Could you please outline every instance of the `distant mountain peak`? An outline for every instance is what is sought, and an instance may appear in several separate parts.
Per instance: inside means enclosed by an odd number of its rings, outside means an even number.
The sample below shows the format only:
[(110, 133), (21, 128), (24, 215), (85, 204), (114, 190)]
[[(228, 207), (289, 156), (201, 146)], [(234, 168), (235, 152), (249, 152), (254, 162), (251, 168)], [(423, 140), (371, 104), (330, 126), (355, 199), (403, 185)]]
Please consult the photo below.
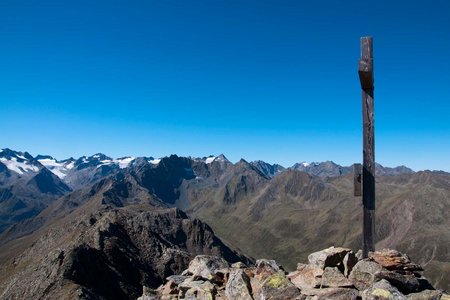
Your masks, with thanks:
[[(332, 177), (349, 174), (353, 172), (353, 166), (342, 166), (330, 160), (322, 162), (313, 162), (309, 163), (305, 162), (299, 163), (294, 164), (291, 168), (292, 169), (308, 173), (315, 176), (324, 177)], [(392, 168), (388, 167), (383, 167), (380, 163), (375, 163), (376, 171), (376, 175), (385, 176), (395, 175), (406, 174), (414, 173), (414, 171), (404, 166), (400, 166)]]
[(123, 157), (115, 159), (114, 162), (118, 164), (121, 169), (123, 169), (129, 166), (131, 162), (132, 162), (137, 158), (130, 156), (126, 156), (128, 157)]
[(313, 162), (309, 163), (305, 162), (299, 163), (294, 164), (291, 168), (292, 169), (308, 173), (309, 174), (321, 177), (331, 177), (343, 175), (348, 174), (352, 172), (352, 167), (344, 167), (339, 165), (332, 161), (325, 161), (323, 162)]
[(56, 160), (56, 159), (49, 155), (42, 155), (40, 154), (36, 156), (35, 159), (38, 160), (48, 159), (52, 160)]
[(375, 163), (376, 175), (389, 176), (404, 174), (410, 174), (415, 172), (411, 169), (403, 165), (391, 168), (392, 167), (385, 167), (378, 163)]
[(203, 159), (206, 164), (209, 164), (213, 162), (218, 162), (229, 163), (230, 161), (226, 158), (224, 154), (219, 154), (221, 155), (215, 156), (211, 155)]
[(1, 157), (8, 159), (12, 159), (10, 158), (15, 157), (19, 160), (33, 160), (34, 158), (27, 152), (25, 152), (15, 151), (8, 148), (5, 148), (0, 151), (0, 157)]
[(305, 167), (307, 167), (311, 165), (311, 163), (309, 163), (305, 161), (303, 162), (299, 163)]
[(266, 162), (262, 160), (257, 160), (250, 163), (251, 165), (260, 171), (265, 175), (270, 178), (271, 178), (280, 173), (284, 171), (285, 169), (284, 167), (278, 164), (271, 164)]
[(97, 153), (87, 158), (89, 160), (97, 160), (101, 161), (112, 160), (112, 158), (102, 153)]
[(68, 162), (75, 162), (76, 160), (72, 157), (59, 161), (63, 163)]
[(27, 152), (21, 152), (12, 150), (8, 148), (4, 148), (0, 153), (0, 161), (4, 165), (10, 170), (20, 175), (28, 173), (34, 173), (39, 171), (43, 166), (38, 162)]

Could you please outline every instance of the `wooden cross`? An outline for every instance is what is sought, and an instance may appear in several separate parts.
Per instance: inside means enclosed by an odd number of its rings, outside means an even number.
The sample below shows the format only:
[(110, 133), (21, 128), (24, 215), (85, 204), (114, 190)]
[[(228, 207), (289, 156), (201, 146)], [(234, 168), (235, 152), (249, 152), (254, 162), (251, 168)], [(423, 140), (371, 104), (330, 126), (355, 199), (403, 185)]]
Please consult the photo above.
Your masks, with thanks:
[(374, 151), (375, 147), (374, 142), (374, 86), (372, 37), (362, 37), (360, 41), (361, 53), (361, 57), (359, 61), (358, 68), (359, 77), (362, 90), (363, 135), (363, 146), (362, 191), (363, 213), (363, 258), (368, 257), (368, 253), (375, 250), (375, 185), (375, 160)]

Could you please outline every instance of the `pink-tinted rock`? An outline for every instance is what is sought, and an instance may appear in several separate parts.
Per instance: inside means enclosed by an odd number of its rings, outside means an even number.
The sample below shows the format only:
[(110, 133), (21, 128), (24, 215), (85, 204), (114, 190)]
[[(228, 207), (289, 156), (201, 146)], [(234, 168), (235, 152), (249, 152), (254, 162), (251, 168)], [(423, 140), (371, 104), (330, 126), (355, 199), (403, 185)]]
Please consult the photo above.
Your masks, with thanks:
[(370, 258), (385, 268), (389, 270), (400, 270), (419, 271), (423, 271), (423, 269), (420, 265), (413, 263), (407, 255), (403, 254), (398, 251), (390, 249), (385, 249), (369, 253), (369, 258)]
[(321, 282), (321, 278), (323, 273), (322, 269), (315, 266), (298, 264), (297, 271), (292, 272), (288, 274), (288, 277), (293, 284), (297, 287), (301, 289), (308, 289), (320, 286)]

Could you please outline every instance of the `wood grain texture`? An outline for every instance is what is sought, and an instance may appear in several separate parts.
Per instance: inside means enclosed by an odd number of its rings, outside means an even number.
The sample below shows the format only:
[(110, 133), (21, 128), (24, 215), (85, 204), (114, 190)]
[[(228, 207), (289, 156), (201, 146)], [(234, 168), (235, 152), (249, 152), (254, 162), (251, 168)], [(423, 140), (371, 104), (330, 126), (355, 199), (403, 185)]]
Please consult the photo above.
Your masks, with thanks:
[(375, 160), (374, 107), (374, 91), (373, 68), (373, 46), (372, 37), (361, 37), (361, 58), (358, 65), (358, 70), (362, 91), (363, 134), (363, 165), (362, 178), (363, 184), (362, 199), (364, 208), (363, 217), (363, 256), (367, 257), (368, 253), (375, 250), (375, 186)]

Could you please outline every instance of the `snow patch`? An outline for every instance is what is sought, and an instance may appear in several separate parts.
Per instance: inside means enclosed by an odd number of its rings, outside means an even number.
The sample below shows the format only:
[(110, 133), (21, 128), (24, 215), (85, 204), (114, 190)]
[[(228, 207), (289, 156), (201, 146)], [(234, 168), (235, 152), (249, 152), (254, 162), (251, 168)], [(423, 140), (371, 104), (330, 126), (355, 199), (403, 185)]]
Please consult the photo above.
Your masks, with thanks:
[(62, 179), (67, 175), (66, 172), (68, 171), (67, 166), (66, 166), (62, 163), (58, 162), (54, 159), (39, 159), (38, 161), (43, 165), (55, 175), (61, 179)]
[(156, 165), (160, 163), (161, 159), (155, 159), (147, 161), (152, 164)]
[(217, 157), (214, 156), (206, 158), (205, 163), (208, 164), (212, 163), (216, 158)]
[(68, 174), (63, 173), (61, 169), (55, 168), (54, 169), (50, 169), (51, 172), (55, 175), (61, 179), (62, 179)]
[(64, 167), (68, 170), (72, 169), (75, 165), (75, 162), (73, 161), (71, 162)]
[(61, 167), (64, 165), (60, 163), (59, 163), (54, 159), (39, 159), (38, 161), (43, 165), (48, 168), (51, 167)]
[(118, 164), (121, 169), (128, 167), (131, 162), (136, 158), (134, 157), (125, 157), (127, 158), (118, 159), (117, 158), (114, 162)]
[(12, 157), (11, 160), (9, 160), (5, 158), (0, 158), (0, 161), (7, 166), (7, 168), (19, 174), (22, 174), (30, 172), (35, 172), (39, 171), (39, 168), (33, 165), (28, 164), (25, 162), (18, 162), (16, 157)]

